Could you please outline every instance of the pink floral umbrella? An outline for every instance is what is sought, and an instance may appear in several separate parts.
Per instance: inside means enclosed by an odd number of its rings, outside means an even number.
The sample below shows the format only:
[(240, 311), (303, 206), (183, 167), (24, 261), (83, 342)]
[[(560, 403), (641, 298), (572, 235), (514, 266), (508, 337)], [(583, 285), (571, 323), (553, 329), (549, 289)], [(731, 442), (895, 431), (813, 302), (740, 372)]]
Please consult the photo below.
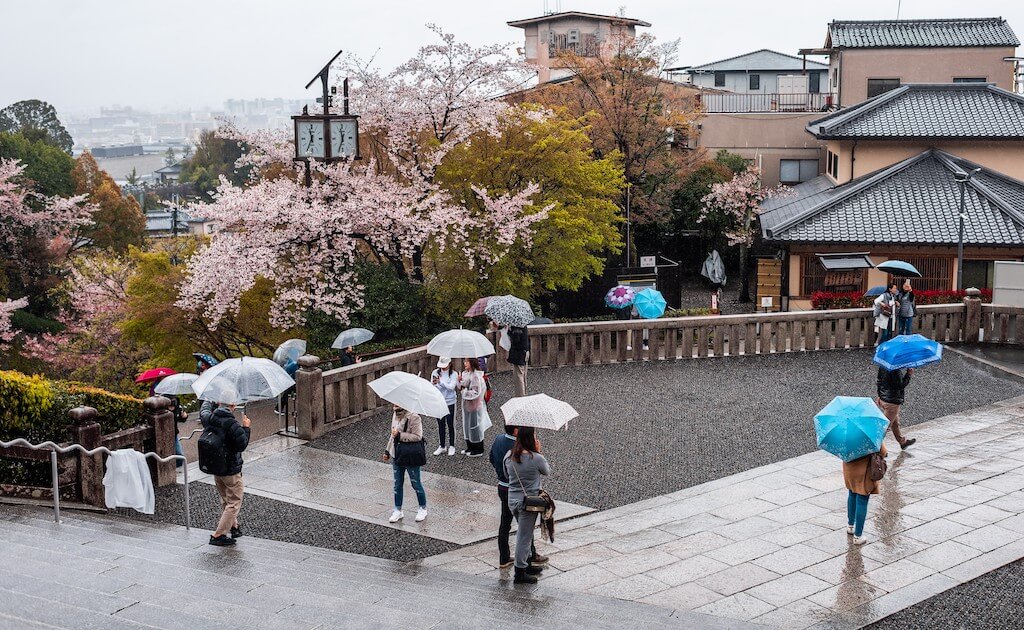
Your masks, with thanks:
[(618, 285), (610, 290), (605, 297), (605, 301), (606, 305), (612, 308), (619, 309), (626, 308), (632, 305), (636, 294), (633, 288), (622, 285)]

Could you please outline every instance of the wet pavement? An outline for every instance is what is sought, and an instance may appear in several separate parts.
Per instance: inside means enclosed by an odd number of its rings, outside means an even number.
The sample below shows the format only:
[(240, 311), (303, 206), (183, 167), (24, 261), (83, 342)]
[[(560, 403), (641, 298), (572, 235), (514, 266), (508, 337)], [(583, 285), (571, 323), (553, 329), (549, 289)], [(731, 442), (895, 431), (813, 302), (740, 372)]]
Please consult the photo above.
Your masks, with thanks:
[[(1024, 397), (1018, 397), (914, 426), (906, 432), (920, 441), (906, 453), (890, 441), (890, 468), (880, 494), (872, 497), (865, 531), (870, 543), (855, 548), (846, 532), (846, 495), (838, 459), (818, 451), (561, 524), (554, 544), (539, 544), (540, 552), (550, 555), (550, 567), (537, 589), (562, 588), (779, 627), (861, 627), (1024, 557)], [(470, 546), (426, 559), (417, 564), (501, 578), (493, 542)]]

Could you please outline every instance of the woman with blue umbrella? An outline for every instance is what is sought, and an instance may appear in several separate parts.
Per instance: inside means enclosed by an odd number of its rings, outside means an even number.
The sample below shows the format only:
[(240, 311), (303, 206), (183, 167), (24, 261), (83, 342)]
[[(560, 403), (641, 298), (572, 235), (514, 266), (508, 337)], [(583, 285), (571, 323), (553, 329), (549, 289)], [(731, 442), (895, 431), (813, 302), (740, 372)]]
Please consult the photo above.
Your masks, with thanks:
[(919, 334), (898, 336), (880, 345), (876, 350), (873, 362), (879, 366), (876, 383), (878, 396), (877, 403), (890, 422), (890, 427), (901, 448), (905, 449), (916, 442), (916, 438), (905, 438), (900, 427), (900, 410), (905, 398), (905, 388), (909, 384), (915, 368), (940, 361), (942, 356), (942, 345)]

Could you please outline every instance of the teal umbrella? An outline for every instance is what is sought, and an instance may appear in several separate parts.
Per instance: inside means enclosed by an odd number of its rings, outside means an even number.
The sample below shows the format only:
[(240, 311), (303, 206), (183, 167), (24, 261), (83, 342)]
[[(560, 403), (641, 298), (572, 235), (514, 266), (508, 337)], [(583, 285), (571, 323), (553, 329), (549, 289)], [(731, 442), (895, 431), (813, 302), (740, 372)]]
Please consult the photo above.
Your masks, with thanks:
[(633, 305), (640, 317), (647, 319), (655, 319), (660, 317), (664, 314), (667, 304), (662, 294), (658, 291), (652, 288), (645, 288), (636, 294)]
[(889, 424), (888, 420), (872, 399), (864, 397), (837, 396), (814, 417), (814, 422), (818, 447), (840, 458), (846, 463), (879, 451)]

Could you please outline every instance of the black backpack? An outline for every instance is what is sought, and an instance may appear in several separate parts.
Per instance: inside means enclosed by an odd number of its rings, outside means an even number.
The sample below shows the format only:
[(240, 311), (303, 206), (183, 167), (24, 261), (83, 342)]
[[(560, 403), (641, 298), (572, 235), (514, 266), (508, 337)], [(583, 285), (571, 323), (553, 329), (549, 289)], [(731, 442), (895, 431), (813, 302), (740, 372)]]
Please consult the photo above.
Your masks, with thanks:
[(224, 476), (227, 472), (227, 450), (223, 433), (220, 429), (209, 427), (204, 429), (197, 443), (198, 451), (199, 467), (202, 472), (216, 476)]

